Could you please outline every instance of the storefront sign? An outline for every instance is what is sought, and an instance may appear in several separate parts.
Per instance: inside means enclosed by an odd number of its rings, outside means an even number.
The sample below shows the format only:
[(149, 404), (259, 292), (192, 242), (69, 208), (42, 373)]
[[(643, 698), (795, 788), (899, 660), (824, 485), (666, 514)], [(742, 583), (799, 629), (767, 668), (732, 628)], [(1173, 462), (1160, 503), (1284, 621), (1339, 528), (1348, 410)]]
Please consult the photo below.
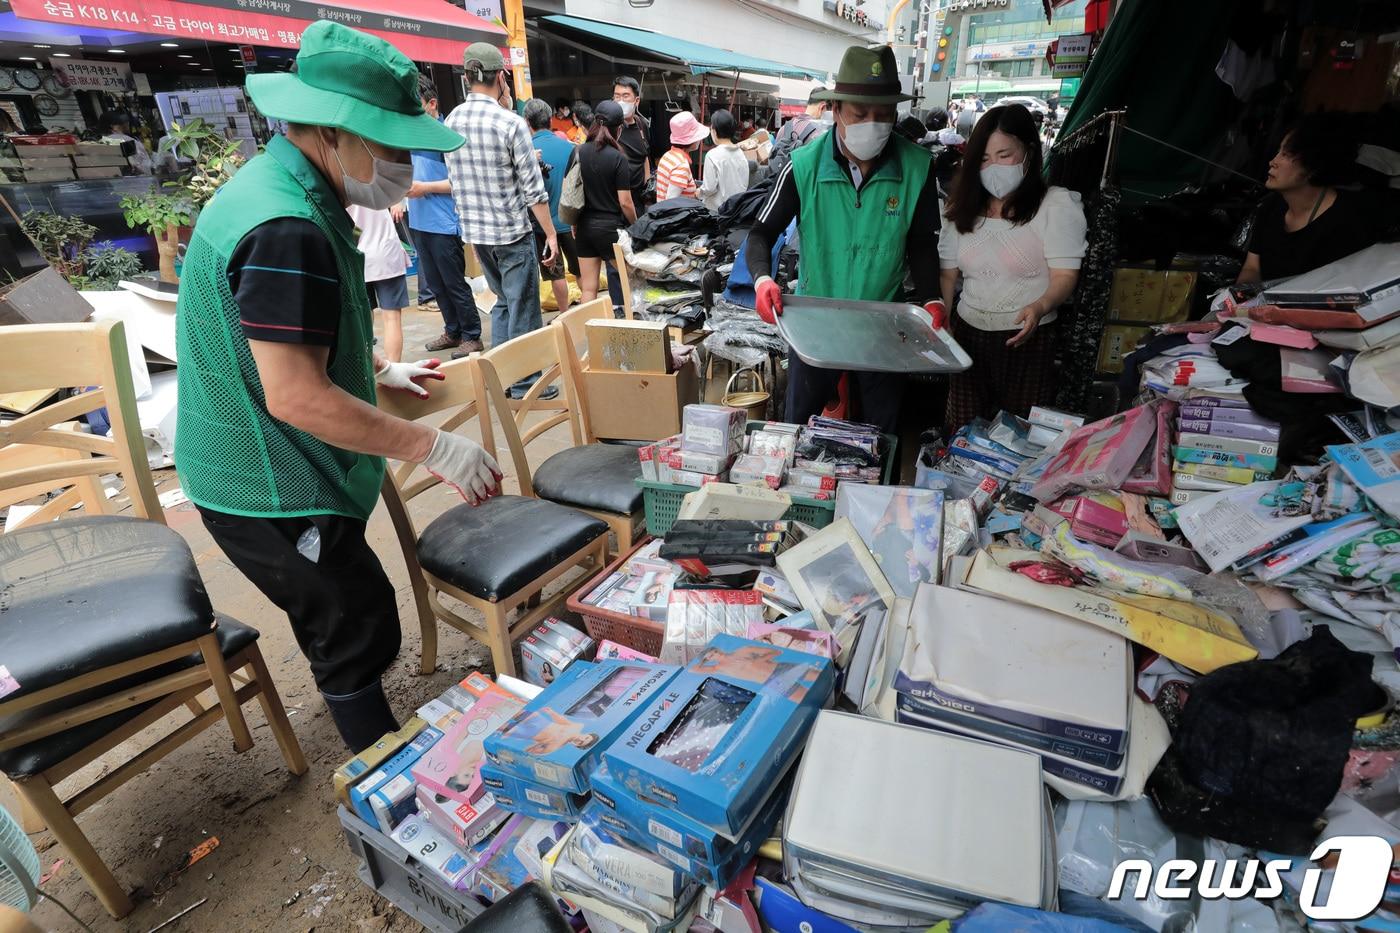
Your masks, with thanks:
[(489, 22), (500, 24), (504, 23), (502, 4), (501, 0), (466, 0), (465, 11)]
[(135, 91), (135, 84), (130, 66), (122, 62), (91, 61), (80, 59), (53, 58), (50, 63), (60, 83), (72, 90), (88, 90), (119, 94), (128, 93)]
[(1051, 59), (1053, 77), (1066, 78), (1082, 76), (1087, 69), (1092, 44), (1093, 34), (1086, 33), (1062, 36), (1056, 40), (1052, 54), (1047, 55)]
[(855, 24), (868, 27), (871, 23), (868, 16), (855, 2), (838, 2), (838, 0), (824, 0), (823, 7), (825, 11)]
[(945, 9), (945, 13), (951, 13), (986, 10), (991, 9), (1005, 9), (1010, 7), (1010, 0), (952, 0)]
[[(150, 35), (191, 38), (219, 42), (291, 48), (299, 48), (301, 33), (311, 22), (324, 19), (355, 26), (390, 42), (412, 60), (459, 64), (468, 42), (480, 40), (501, 42), (501, 29), (472, 19), (465, 23), (419, 21), (389, 13), (371, 13), (300, 0), (94, 0), (11, 0), (11, 10), (21, 19), (142, 32)], [(445, 18), (467, 19), (465, 12), (444, 2)]]

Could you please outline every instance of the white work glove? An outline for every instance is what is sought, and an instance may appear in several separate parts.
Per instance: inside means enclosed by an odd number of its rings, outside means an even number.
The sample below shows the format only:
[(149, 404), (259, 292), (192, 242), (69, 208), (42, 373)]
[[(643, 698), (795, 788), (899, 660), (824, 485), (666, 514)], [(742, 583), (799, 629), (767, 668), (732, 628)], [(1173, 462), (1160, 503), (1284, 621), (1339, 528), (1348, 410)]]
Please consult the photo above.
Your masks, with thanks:
[(421, 398), (429, 398), (429, 392), (419, 384), (417, 380), (426, 379), (445, 380), (445, 374), (436, 371), (441, 362), (435, 358), (411, 363), (385, 361), (384, 365), (374, 373), (376, 381), (382, 387), (412, 392)]
[(429, 472), (458, 491), (469, 505), (475, 506), (500, 493), (501, 472), (495, 459), (481, 446), (468, 438), (451, 432), (438, 430), (432, 449), (421, 463)]

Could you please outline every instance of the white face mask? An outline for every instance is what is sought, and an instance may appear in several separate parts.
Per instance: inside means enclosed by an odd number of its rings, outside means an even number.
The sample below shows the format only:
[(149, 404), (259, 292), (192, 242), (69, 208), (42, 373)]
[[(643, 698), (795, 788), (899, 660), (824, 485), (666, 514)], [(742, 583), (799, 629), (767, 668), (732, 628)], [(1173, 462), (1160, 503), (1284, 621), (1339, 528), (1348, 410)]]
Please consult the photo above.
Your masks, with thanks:
[(635, 105), (631, 102), (627, 101), (618, 102), (622, 110), (624, 119), (625, 120), (631, 119), (635, 111)]
[[(341, 165), (342, 181), (348, 203), (375, 210), (384, 210), (402, 201), (412, 186), (413, 180), (413, 164), (392, 162), (376, 157), (361, 137), (361, 143), (372, 157), (373, 173), (370, 182), (363, 182), (350, 176)], [(337, 150), (336, 155), (337, 163), (341, 164)]]
[(980, 176), (983, 187), (995, 198), (1005, 198), (1015, 191), (1024, 179), (1026, 171), (1025, 160), (1015, 164), (992, 164), (981, 167)]
[(883, 151), (893, 129), (893, 124), (882, 122), (863, 122), (843, 125), (845, 130), (843, 144), (848, 153), (854, 158), (861, 161), (868, 161), (874, 159)]

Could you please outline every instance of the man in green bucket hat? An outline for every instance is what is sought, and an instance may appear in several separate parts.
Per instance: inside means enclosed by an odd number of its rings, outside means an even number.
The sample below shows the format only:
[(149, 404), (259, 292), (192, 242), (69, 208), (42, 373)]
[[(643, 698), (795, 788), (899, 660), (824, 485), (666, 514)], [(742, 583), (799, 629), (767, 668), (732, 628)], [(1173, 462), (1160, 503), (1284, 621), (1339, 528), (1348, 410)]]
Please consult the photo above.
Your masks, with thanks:
[(383, 693), (381, 677), (399, 650), (400, 626), (395, 591), (364, 535), (380, 489), (385, 457), (422, 464), (476, 504), (499, 491), (500, 469), (482, 447), (467, 438), (387, 415), (375, 407), (377, 386), (428, 395), (420, 381), (439, 377), (436, 361), (389, 363), (374, 353), (371, 312), (347, 205), (383, 209), (402, 201), (412, 182), (410, 150), (453, 151), (464, 139), (423, 111), (415, 65), (384, 40), (323, 20), (305, 30), (294, 73), (249, 75), (246, 88), (260, 112), (290, 125), (228, 182), (201, 212), (186, 253), (177, 314), (179, 405), (175, 460), (183, 487), (223, 552), (288, 618), (342, 738), (356, 752), (399, 727)]
[[(792, 153), (750, 231), (744, 253), (755, 284), (757, 313), (771, 325), (782, 312), (781, 290), (772, 277), (772, 247), (795, 218), (800, 244), (797, 295), (888, 302), (900, 297), (906, 272), (911, 272), (918, 300), (929, 302), (937, 325), (941, 325), (941, 304), (932, 304), (940, 293), (937, 242), (941, 221), (930, 153), (893, 132), (897, 104), (912, 98), (901, 89), (894, 52), (887, 46), (871, 49), (855, 46), (845, 52), (833, 87), (813, 95), (832, 104), (833, 128)], [(836, 398), (842, 373), (810, 366), (790, 352), (786, 420), (802, 424)], [(850, 378), (860, 404), (859, 419), (895, 431), (904, 386), (902, 374), (852, 373)]]

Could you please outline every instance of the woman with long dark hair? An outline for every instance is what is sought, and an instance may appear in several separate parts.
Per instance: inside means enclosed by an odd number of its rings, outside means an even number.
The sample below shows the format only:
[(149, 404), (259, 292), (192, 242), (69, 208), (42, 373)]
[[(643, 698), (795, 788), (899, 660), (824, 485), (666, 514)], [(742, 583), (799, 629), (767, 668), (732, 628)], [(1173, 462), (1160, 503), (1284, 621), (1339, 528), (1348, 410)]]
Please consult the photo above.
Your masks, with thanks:
[[(939, 246), (942, 298), (954, 310), (952, 333), (973, 359), (973, 368), (952, 378), (945, 429), (953, 431), (977, 417), (993, 418), (1002, 408), (1024, 416), (1031, 406), (1051, 401), (1055, 321), (1057, 310), (1073, 293), (1085, 248), (1086, 223), (1078, 195), (1060, 187), (1047, 188), (1043, 179), (1041, 142), (1030, 112), (1022, 105), (1003, 105), (986, 111), (974, 128), (948, 198)], [(961, 282), (961, 292), (955, 308), (953, 299)]]
[(624, 120), (622, 107), (613, 101), (602, 101), (596, 108), (587, 141), (578, 148), (578, 156), (584, 191), (585, 204), (575, 229), (580, 268), (580, 287), (583, 303), (597, 298), (600, 271), (604, 261), (612, 266), (613, 246), (617, 242), (619, 228), (635, 222), (637, 216), (631, 191), (632, 169), (617, 137)]

